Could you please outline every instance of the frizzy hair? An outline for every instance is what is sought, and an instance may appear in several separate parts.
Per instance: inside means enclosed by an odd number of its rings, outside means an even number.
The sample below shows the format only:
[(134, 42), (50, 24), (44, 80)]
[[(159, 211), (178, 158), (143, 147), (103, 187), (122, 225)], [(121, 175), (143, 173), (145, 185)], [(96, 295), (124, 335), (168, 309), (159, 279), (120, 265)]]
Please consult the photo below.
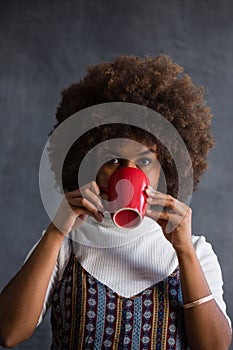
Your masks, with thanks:
[[(87, 76), (62, 91), (62, 98), (57, 108), (56, 115), (57, 122), (53, 129), (55, 129), (66, 119), (82, 109), (102, 103), (115, 102), (122, 102), (133, 103), (145, 106), (159, 113), (169, 121), (176, 129), (182, 138), (189, 152), (193, 169), (193, 191), (197, 190), (200, 177), (208, 169), (207, 156), (209, 151), (214, 145), (214, 139), (210, 129), (212, 116), (210, 108), (206, 104), (204, 97), (204, 88), (193, 84), (191, 78), (183, 70), (181, 66), (173, 62), (169, 56), (162, 54), (155, 57), (146, 56), (142, 58), (134, 56), (119, 56), (112, 62), (105, 62), (87, 67)], [(126, 137), (137, 140), (146, 144), (153, 142), (153, 136), (145, 137), (145, 131), (134, 127), (120, 125), (114, 132), (108, 125), (105, 129), (97, 128), (86, 133), (72, 146), (66, 157), (63, 168), (63, 187), (68, 191), (74, 190), (78, 186), (75, 174), (77, 173), (80, 163), (87, 152), (99, 142), (104, 141), (97, 135), (104, 135), (104, 139), (119, 137)], [(158, 148), (158, 158), (165, 174), (167, 185), (167, 192), (176, 197), (177, 192), (177, 173), (173, 159), (165, 147), (156, 141)], [(52, 155), (56, 153), (56, 147), (51, 143), (50, 155), (53, 170), (56, 174), (56, 162)]]

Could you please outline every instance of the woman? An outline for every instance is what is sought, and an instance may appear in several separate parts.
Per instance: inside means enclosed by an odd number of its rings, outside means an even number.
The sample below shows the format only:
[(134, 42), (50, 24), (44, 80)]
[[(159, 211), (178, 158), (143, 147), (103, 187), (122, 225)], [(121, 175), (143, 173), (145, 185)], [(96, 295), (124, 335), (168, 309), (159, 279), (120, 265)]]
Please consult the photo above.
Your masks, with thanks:
[[(230, 321), (226, 314), (222, 293), (221, 271), (216, 257), (209, 243), (202, 237), (192, 235), (192, 210), (182, 201), (177, 198), (179, 187), (175, 162), (165, 145), (153, 135), (153, 129), (157, 125), (150, 125), (151, 133), (133, 125), (109, 123), (87, 131), (72, 146), (67, 154), (63, 167), (62, 182), (66, 200), (62, 203), (54, 220), (49, 226), (21, 269), (3, 291), (0, 298), (0, 342), (7, 347), (15, 346), (29, 337), (42, 319), (49, 306), (53, 305), (51, 319), (53, 334), (51, 349), (205, 349), (228, 349), (231, 341)], [(207, 153), (214, 143), (210, 130), (211, 113), (203, 98), (203, 90), (193, 85), (190, 78), (182, 72), (182, 68), (163, 55), (153, 58), (142, 59), (131, 56), (118, 57), (113, 63), (104, 63), (89, 67), (87, 76), (64, 91), (61, 102), (57, 110), (57, 123), (54, 130), (71, 116), (85, 108), (103, 103), (116, 102), (132, 103), (145, 106), (159, 113), (174, 126), (183, 139), (191, 158), (193, 171), (193, 190), (197, 189), (198, 180), (207, 168)], [(106, 194), (102, 193), (102, 188), (108, 186), (110, 177), (118, 167), (138, 167), (148, 175), (150, 185), (146, 192), (148, 198), (146, 216), (139, 227), (124, 233), (114, 226), (106, 209)], [(98, 165), (96, 178), (85, 179), (87, 183), (80, 186), (77, 180), (77, 172), (88, 151), (103, 143), (104, 147), (97, 154), (95, 161)], [(57, 157), (60, 146), (52, 142), (50, 152), (52, 168), (57, 177)], [(157, 190), (163, 188), (162, 171), (167, 185), (166, 193)], [(189, 174), (188, 165), (183, 164), (183, 174)], [(167, 231), (167, 222), (172, 226)], [(95, 166), (89, 161), (90, 169)], [(169, 210), (161, 210), (162, 205)]]

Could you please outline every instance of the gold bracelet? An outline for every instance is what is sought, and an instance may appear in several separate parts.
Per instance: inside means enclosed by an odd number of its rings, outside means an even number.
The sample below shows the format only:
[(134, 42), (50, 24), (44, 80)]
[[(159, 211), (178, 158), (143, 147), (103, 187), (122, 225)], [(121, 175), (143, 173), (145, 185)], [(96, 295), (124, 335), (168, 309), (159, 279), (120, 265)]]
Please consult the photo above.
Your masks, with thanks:
[(188, 309), (199, 305), (207, 302), (215, 298), (214, 297), (212, 294), (211, 294), (207, 296), (199, 299), (190, 303), (184, 304), (183, 305), (183, 309)]

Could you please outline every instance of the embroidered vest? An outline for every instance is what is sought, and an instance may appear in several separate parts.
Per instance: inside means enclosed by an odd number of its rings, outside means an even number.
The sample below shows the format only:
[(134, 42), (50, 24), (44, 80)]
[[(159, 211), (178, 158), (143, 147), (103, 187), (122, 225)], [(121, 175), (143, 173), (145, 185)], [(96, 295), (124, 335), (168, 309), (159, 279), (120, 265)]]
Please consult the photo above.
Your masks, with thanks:
[(189, 349), (185, 343), (182, 305), (182, 299), (178, 267), (170, 276), (133, 297), (127, 298), (121, 296), (89, 274), (79, 263), (74, 254), (72, 254), (59, 284), (53, 296), (51, 315), (52, 331), (52, 341), (51, 350), (82, 350), (87, 349), (130, 350), (147, 350), (151, 349), (160, 350), (177, 350)]

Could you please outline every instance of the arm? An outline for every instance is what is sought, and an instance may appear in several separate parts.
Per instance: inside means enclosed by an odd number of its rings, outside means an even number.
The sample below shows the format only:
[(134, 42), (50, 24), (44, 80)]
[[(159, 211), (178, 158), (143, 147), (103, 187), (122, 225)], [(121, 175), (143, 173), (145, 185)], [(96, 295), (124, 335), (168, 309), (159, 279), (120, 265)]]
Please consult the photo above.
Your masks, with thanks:
[(36, 248), (21, 269), (3, 290), (0, 296), (0, 343), (4, 346), (9, 347), (13, 347), (25, 340), (32, 334), (36, 326), (41, 313), (49, 281), (54, 268), (63, 239), (63, 235), (51, 224)]
[(79, 218), (84, 219), (88, 215), (93, 216), (96, 220), (101, 221), (102, 217), (98, 210), (101, 205), (99, 198), (99, 190), (97, 184), (93, 182), (83, 187), (81, 196), (80, 189), (67, 194), (67, 198), (62, 203), (54, 219), (56, 226), (52, 222), (49, 226), (46, 232), (33, 252), (20, 270), (4, 289), (0, 295), (0, 344), (6, 347), (13, 347), (26, 340), (33, 332), (36, 326), (43, 307), (45, 297), (49, 282), (58, 257), (62, 242), (66, 234), (71, 231), (74, 226), (79, 226), (82, 222)]
[[(215, 300), (212, 300), (194, 307), (184, 310), (185, 324), (188, 342), (191, 348), (196, 350), (201, 349), (203, 350), (212, 348), (218, 350), (224, 350), (229, 348), (231, 341), (231, 331), (227, 319), (218, 306)], [(183, 303), (186, 304), (194, 301), (211, 294), (211, 292), (193, 247), (188, 251), (181, 254), (177, 253), (180, 270), (180, 275), (183, 298)]]
[[(148, 194), (148, 203), (154, 205), (162, 205), (170, 208), (171, 212), (160, 212), (149, 209), (147, 215), (158, 222), (161, 226), (165, 237), (170, 241), (174, 248), (178, 257), (180, 272), (180, 277), (184, 304), (192, 302), (211, 294), (206, 278), (201, 267), (192, 241), (191, 226), (191, 221), (192, 213), (191, 209), (171, 196), (159, 192), (151, 191)], [(184, 311), (185, 323), (185, 330), (189, 346), (193, 350), (207, 350), (211, 349), (220, 350), (228, 350), (231, 342), (231, 331), (227, 319), (214, 300), (211, 300), (198, 306), (193, 307)]]

